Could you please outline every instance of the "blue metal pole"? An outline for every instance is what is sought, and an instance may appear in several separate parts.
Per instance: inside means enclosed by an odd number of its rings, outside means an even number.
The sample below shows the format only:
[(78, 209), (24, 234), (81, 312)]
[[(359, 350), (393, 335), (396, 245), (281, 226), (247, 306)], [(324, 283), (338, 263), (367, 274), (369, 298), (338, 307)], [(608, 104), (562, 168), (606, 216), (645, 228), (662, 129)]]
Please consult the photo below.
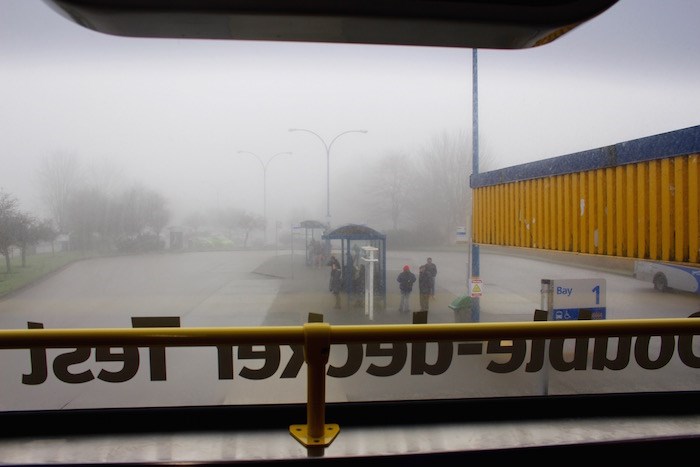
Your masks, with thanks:
[[(475, 175), (479, 173), (479, 162), (478, 158), (479, 154), (478, 137), (478, 72), (477, 49), (473, 48), (473, 59), (473, 135), (472, 140), (473, 144), (472, 167), (472, 173)], [(470, 227), (471, 237), (471, 278), (478, 278), (480, 273), (479, 268), (479, 246), (474, 243), (473, 222), (473, 215), (472, 217), (472, 226)], [(480, 301), (479, 297), (473, 297), (471, 301), (472, 322), (480, 322)], [(472, 193), (472, 214), (473, 212), (473, 195)]]

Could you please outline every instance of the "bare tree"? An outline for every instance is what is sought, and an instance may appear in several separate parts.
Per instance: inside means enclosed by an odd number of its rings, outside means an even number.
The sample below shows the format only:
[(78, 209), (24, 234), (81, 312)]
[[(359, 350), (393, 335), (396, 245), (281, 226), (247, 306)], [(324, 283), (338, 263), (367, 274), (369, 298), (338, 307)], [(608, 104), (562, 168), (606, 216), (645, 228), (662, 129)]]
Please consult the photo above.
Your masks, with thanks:
[(15, 246), (20, 248), (22, 268), (27, 266), (26, 260), (29, 248), (35, 246), (42, 241), (51, 241), (56, 238), (56, 233), (51, 225), (51, 221), (41, 221), (29, 214), (20, 212), (16, 214), (15, 236)]
[(143, 206), (145, 213), (146, 227), (150, 229), (156, 236), (160, 236), (161, 232), (167, 225), (170, 222), (171, 214), (166, 205), (167, 204), (165, 198), (160, 194), (154, 191), (150, 191), (144, 194), (145, 198), (143, 202)]
[(57, 153), (44, 159), (38, 171), (41, 198), (51, 214), (59, 232), (67, 233), (66, 218), (67, 207), (71, 195), (78, 187), (82, 181), (81, 168), (77, 157), (71, 154)]
[(96, 188), (86, 188), (74, 191), (67, 202), (65, 214), (65, 225), (71, 233), (71, 247), (86, 250), (92, 249), (95, 245), (95, 240), (96, 236), (104, 231), (104, 222), (107, 218), (105, 210), (107, 205), (107, 198)]
[(138, 235), (144, 233), (146, 229), (150, 229), (154, 234), (159, 235), (170, 219), (170, 212), (167, 210), (165, 198), (156, 192), (141, 186), (135, 186), (122, 195), (124, 229), (127, 235)]
[[(136, 239), (143, 236), (158, 237), (169, 221), (170, 214), (165, 205), (165, 198), (153, 191), (137, 185), (117, 197), (107, 195), (97, 186), (83, 188), (74, 192), (69, 199), (66, 220), (66, 224), (71, 231), (71, 239), (73, 246), (82, 249), (90, 249), (98, 246), (103, 249), (108, 249), (127, 241), (130, 248)], [(140, 249), (144, 245), (137, 245)]]
[(48, 219), (44, 219), (33, 226), (34, 231), (33, 234), (39, 241), (51, 242), (52, 252), (54, 254), (54, 243), (59, 234), (59, 232), (54, 228), (52, 220)]
[(111, 197), (117, 196), (119, 192), (123, 191), (127, 183), (126, 177), (123, 168), (115, 163), (113, 160), (105, 159), (99, 159), (89, 164), (83, 171), (86, 184), (100, 189), (100, 191)]
[(199, 211), (194, 211), (187, 215), (184, 220), (183, 224), (193, 230), (194, 233), (197, 234), (200, 228), (206, 224), (207, 220), (207, 216), (203, 213)]
[(10, 248), (15, 245), (18, 227), (17, 220), (18, 212), (17, 208), (18, 200), (13, 196), (0, 190), (0, 253), (4, 256), (6, 264), (6, 272), (11, 274)]
[(389, 219), (393, 230), (397, 230), (407, 207), (412, 169), (412, 163), (410, 157), (406, 154), (398, 152), (392, 152), (380, 159), (369, 173), (367, 178), (363, 183), (364, 201), (373, 220), (382, 221)]
[(22, 267), (26, 267), (26, 259), (28, 247), (36, 244), (39, 240), (36, 236), (37, 232), (34, 227), (39, 223), (32, 215), (20, 212), (16, 214), (15, 221), (15, 245), (20, 249), (21, 261)]
[(243, 247), (247, 249), (247, 244), (251, 233), (255, 230), (261, 230), (265, 228), (265, 220), (263, 216), (258, 215), (247, 212), (242, 212), (238, 217), (238, 226), (244, 233), (244, 238)]
[(26, 267), (27, 248), (33, 246), (42, 241), (53, 241), (58, 233), (53, 229), (51, 220), (38, 221), (33, 215), (17, 211), (17, 199), (6, 193), (0, 191), (0, 252), (5, 258), (7, 274), (11, 272), (10, 247), (15, 246), (21, 249), (21, 267)]
[(217, 217), (217, 222), (231, 233), (236, 230), (242, 231), (244, 235), (243, 244), (243, 248), (247, 248), (250, 235), (253, 231), (265, 229), (265, 220), (263, 216), (253, 214), (237, 208), (229, 208), (220, 211)]
[(471, 197), (471, 191), (469, 187), (469, 176), (471, 172), (471, 161), (470, 140), (463, 130), (454, 134), (443, 133), (433, 138), (419, 153), (418, 169), (415, 173), (416, 179), (415, 186), (420, 187), (413, 199), (413, 218), (418, 223), (428, 223), (438, 226), (444, 242), (448, 242), (457, 226), (465, 226), (467, 221), (467, 212)]

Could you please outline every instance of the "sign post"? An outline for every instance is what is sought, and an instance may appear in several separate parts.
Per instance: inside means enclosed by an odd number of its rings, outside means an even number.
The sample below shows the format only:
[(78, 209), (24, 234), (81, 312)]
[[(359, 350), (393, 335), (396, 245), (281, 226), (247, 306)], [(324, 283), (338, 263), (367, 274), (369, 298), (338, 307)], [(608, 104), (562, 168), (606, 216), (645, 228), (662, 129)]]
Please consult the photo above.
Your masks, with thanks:
[(364, 254), (361, 258), (362, 260), (367, 262), (369, 267), (365, 268), (365, 315), (368, 315), (370, 320), (373, 320), (374, 289), (374, 265), (379, 261), (374, 255), (379, 249), (375, 247), (365, 246), (362, 249)]
[(577, 320), (582, 317), (582, 309), (590, 313), (590, 319), (606, 319), (606, 283), (605, 279), (582, 279), (558, 280), (543, 279), (541, 291), (542, 295), (542, 303), (547, 305), (546, 309), (549, 313), (549, 320), (555, 321), (562, 320)]
[(477, 298), (482, 296), (483, 292), (483, 282), (481, 279), (472, 277), (470, 281), (470, 296), (473, 298)]
[(467, 236), (466, 227), (457, 227), (455, 233), (455, 243), (460, 244), (468, 243), (467, 238)]

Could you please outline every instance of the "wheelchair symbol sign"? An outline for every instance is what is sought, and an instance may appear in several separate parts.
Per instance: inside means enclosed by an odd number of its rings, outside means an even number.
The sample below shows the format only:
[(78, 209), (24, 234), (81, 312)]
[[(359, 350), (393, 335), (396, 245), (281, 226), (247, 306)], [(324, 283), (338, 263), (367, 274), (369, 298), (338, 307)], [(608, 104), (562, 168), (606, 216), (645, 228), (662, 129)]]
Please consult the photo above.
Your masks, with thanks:
[(554, 319), (557, 320), (570, 320), (574, 319), (571, 314), (569, 310), (555, 310)]
[(542, 279), (543, 287), (541, 291), (543, 298), (551, 309), (550, 320), (560, 321), (569, 320), (577, 320), (583, 317), (587, 319), (605, 319), (606, 313), (605, 301), (606, 283), (605, 279), (582, 279), (556, 280)]

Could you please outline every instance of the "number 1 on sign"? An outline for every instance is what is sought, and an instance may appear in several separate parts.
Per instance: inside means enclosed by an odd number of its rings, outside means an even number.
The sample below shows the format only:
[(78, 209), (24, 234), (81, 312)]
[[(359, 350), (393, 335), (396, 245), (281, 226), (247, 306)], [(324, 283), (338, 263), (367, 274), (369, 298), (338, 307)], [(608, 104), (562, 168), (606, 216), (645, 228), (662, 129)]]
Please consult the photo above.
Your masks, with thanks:
[(591, 290), (596, 294), (596, 305), (600, 304), (600, 287), (601, 286), (597, 285)]

